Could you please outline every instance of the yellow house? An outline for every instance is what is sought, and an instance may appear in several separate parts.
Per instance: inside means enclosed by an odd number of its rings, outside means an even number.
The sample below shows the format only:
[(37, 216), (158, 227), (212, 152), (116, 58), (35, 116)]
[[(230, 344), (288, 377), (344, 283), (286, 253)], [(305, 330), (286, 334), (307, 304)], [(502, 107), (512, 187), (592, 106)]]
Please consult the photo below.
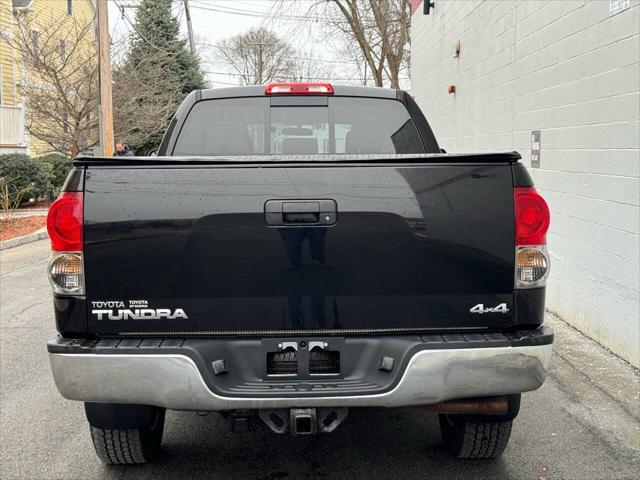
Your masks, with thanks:
[[(25, 153), (36, 156), (54, 151), (50, 140), (44, 141), (41, 134), (29, 133), (29, 115), (37, 111), (36, 105), (30, 105), (29, 92), (25, 85), (39, 84), (44, 90), (51, 88), (33, 66), (26, 61), (21, 49), (16, 46), (21, 39), (29, 42), (29, 48), (37, 49), (54, 44), (57, 54), (63, 59), (73, 47), (65, 43), (65, 39), (74, 33), (66, 30), (77, 29), (79, 24), (91, 29), (91, 34), (81, 37), (87, 51), (96, 51), (97, 47), (94, 24), (95, 14), (95, 0), (0, 0), (0, 153)], [(66, 121), (56, 121), (50, 118), (51, 138), (64, 137), (69, 128)], [(99, 61), (95, 54), (95, 65)], [(92, 114), (97, 117), (97, 110)]]

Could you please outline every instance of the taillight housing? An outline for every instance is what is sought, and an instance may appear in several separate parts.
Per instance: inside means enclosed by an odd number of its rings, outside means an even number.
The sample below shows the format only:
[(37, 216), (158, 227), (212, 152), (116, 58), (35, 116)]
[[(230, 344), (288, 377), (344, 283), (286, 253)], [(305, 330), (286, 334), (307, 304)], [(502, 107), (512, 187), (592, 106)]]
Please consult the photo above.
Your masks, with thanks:
[(57, 200), (50, 207), (47, 217), (47, 229), (51, 242), (52, 250), (57, 251), (82, 251), (82, 234), (83, 212), (82, 193), (78, 192), (63, 192)]
[(266, 86), (265, 91), (265, 95), (324, 95), (333, 94), (334, 92), (333, 86), (329, 83), (305, 83), (283, 82), (281, 83), (273, 83)]
[(515, 214), (515, 228), (516, 260), (515, 287), (519, 289), (545, 287), (550, 267), (549, 257), (546, 245), (546, 236), (550, 222), (550, 213), (546, 202), (533, 187), (516, 187), (514, 196)]
[(84, 295), (83, 239), (83, 198), (81, 192), (63, 192), (59, 198), (51, 205), (47, 217), (47, 230), (50, 238), (52, 250), (48, 267), (48, 274), (54, 293), (61, 295)]
[(515, 207), (516, 229), (516, 245), (537, 245), (546, 244), (546, 235), (550, 221), (550, 215), (548, 207), (545, 201), (537, 192), (534, 187), (517, 187), (515, 190)]

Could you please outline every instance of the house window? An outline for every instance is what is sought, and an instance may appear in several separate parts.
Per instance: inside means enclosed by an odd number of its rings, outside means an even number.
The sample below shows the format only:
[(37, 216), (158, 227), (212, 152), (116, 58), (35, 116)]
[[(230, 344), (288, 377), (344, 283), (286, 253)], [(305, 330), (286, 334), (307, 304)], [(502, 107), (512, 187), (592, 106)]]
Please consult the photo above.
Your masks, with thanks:
[(63, 123), (63, 132), (64, 134), (68, 134), (69, 132), (69, 127), (68, 114), (66, 113), (64, 114)]
[(65, 63), (66, 59), (66, 44), (64, 39), (60, 39), (59, 42), (59, 53), (61, 62)]
[(73, 14), (73, 0), (67, 0), (67, 14), (68, 16), (72, 16)]
[(38, 57), (40, 55), (39, 44), (39, 31), (37, 30), (31, 30), (31, 36), (33, 55), (34, 57)]

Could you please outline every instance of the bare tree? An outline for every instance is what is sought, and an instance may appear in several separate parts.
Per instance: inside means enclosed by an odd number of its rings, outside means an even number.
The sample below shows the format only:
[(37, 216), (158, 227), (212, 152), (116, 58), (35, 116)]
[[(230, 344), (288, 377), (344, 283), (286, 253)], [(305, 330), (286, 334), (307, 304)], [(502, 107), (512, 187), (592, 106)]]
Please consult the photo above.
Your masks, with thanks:
[(386, 81), (391, 88), (399, 88), (401, 73), (408, 71), (410, 56), (410, 40), (411, 0), (318, 0), (310, 4), (301, 0), (294, 1), (278, 0), (276, 8), (273, 8), (275, 19), (278, 14), (285, 18), (295, 13), (312, 21), (324, 23), (325, 29), (326, 40), (339, 44), (344, 54), (356, 68), (357, 74), (365, 84), (368, 78), (372, 78), (376, 86), (383, 86)]
[(316, 57), (312, 51), (307, 51), (301, 50), (296, 53), (296, 56), (293, 60), (290, 71), (285, 79), (297, 82), (304, 82), (325, 81), (330, 80), (333, 74), (333, 69), (330, 64), (325, 63), (322, 59)]
[(14, 211), (19, 207), (22, 202), (23, 197), (27, 194), (32, 187), (32, 185), (17, 186), (11, 185), (15, 182), (11, 179), (0, 176), (0, 209), (3, 214), (0, 218), (0, 221), (8, 221), (12, 219)]
[(409, 62), (411, 5), (410, 0), (331, 0), (327, 5), (328, 10), (332, 7), (340, 12), (342, 20), (336, 18), (334, 23), (335, 27), (350, 35), (359, 47), (363, 57), (373, 76), (376, 86), (383, 86), (383, 77), (389, 78), (391, 88), (399, 88), (399, 74)]
[(241, 76), (243, 82), (247, 85), (262, 84), (289, 78), (295, 69), (295, 50), (289, 44), (278, 37), (270, 30), (261, 27), (251, 29), (247, 33), (239, 35), (221, 41), (216, 44), (219, 57)]
[(18, 22), (18, 35), (7, 39), (22, 59), (25, 72), (19, 86), (27, 107), (27, 129), (30, 135), (48, 144), (53, 151), (72, 156), (98, 143), (98, 111), (99, 101), (97, 47), (94, 37), (94, 22), (81, 23), (76, 17), (65, 15), (59, 18), (52, 18), (45, 24), (40, 18), (36, 27), (31, 16), (21, 15)]

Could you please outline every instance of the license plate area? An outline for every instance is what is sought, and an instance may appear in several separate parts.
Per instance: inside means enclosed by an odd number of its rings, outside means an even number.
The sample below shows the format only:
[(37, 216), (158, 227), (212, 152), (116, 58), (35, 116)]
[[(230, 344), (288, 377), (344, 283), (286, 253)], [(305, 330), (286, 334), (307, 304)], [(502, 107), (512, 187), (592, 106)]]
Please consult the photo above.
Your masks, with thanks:
[(344, 338), (331, 337), (326, 339), (320, 338), (298, 339), (263, 339), (262, 343), (265, 362), (264, 378), (285, 377), (306, 378), (331, 377), (341, 378), (341, 370), (342, 351), (344, 346)]
[(331, 350), (322, 350), (319, 349), (310, 351), (309, 366), (309, 375), (340, 375), (340, 352)]
[(298, 373), (298, 352), (292, 349), (285, 350), (281, 350), (272, 352), (267, 352), (267, 376), (296, 376)]

